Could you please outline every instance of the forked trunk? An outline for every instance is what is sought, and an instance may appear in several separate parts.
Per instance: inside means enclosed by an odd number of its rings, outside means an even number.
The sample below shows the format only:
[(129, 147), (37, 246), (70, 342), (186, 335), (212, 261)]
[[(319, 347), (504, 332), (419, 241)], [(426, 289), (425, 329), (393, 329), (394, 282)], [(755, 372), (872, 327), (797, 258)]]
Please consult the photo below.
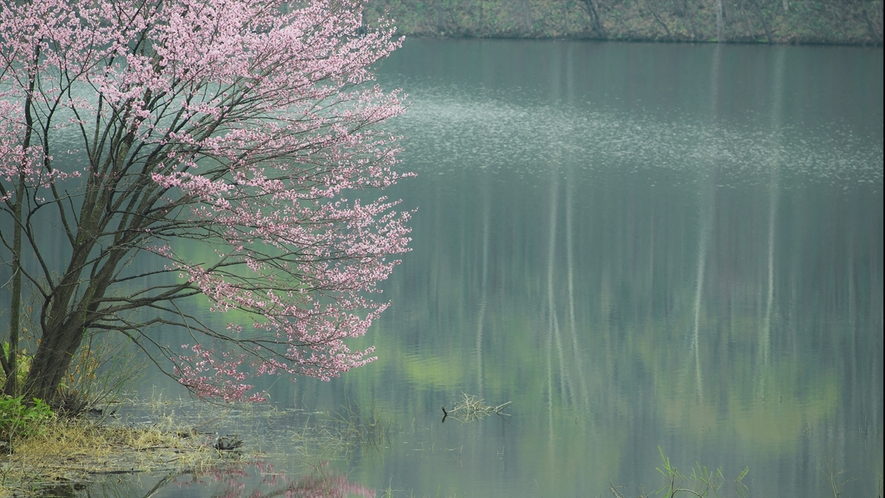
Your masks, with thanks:
[(26, 399), (39, 398), (51, 406), (55, 406), (58, 394), (58, 388), (69, 369), (74, 356), (82, 341), (83, 336), (82, 327), (74, 327), (69, 325), (58, 330), (43, 334), (43, 337), (32, 360), (25, 383), (24, 391)]

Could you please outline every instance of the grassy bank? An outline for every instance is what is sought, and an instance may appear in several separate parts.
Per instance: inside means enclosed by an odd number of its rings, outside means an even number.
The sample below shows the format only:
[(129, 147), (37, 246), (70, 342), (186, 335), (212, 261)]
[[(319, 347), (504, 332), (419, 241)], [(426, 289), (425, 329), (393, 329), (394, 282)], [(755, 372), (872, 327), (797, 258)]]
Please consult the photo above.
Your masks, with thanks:
[(606, 40), (762, 43), (883, 45), (883, 0), (844, 0), (837, 2), (825, 0), (371, 0), (364, 18), (370, 23), (384, 13), (393, 18), (400, 34), (435, 37), (565, 38)]
[(216, 464), (225, 455), (213, 448), (207, 437), (163, 426), (141, 427), (112, 426), (83, 419), (67, 419), (57, 418), (43, 425), (40, 430), (14, 440), (14, 452), (0, 457), (0, 496), (41, 494), (52, 488), (70, 486), (79, 487), (86, 483), (112, 475), (146, 472), (173, 471), (206, 467)]
[[(146, 496), (142, 484), (158, 481), (154, 489), (179, 484), (237, 489), (241, 478), (251, 474), (272, 497), (282, 491), (304, 492), (306, 496), (342, 496), (339, 491), (353, 488), (363, 493), (368, 491), (327, 467), (329, 461), (345, 460), (363, 452), (377, 452), (389, 446), (388, 433), (391, 422), (373, 409), (361, 409), (347, 402), (339, 412), (306, 414), (301, 410), (279, 410), (272, 405), (231, 404), (217, 405), (190, 399), (170, 399), (155, 391), (147, 400), (129, 394), (103, 411), (94, 410), (75, 416), (55, 414), (38, 403), (39, 408), (10, 402), (5, 418), (0, 412), (0, 429), (6, 427), (0, 438), (4, 442), (0, 456), (0, 496), (67, 496), (81, 489), (117, 489), (110, 496)], [(283, 469), (273, 469), (273, 462), (290, 463), (296, 471), (289, 474)], [(293, 412), (304, 418), (303, 425), (290, 425)], [(239, 441), (236, 445), (218, 445), (225, 440)]]

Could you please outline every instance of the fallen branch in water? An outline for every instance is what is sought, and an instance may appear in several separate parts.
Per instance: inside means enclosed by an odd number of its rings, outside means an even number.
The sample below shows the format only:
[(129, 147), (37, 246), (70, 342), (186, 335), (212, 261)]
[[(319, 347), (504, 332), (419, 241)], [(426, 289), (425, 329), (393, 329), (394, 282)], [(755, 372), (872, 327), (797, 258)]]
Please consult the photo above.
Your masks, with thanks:
[(462, 399), (455, 403), (454, 409), (448, 410), (443, 406), (442, 409), (444, 416), (442, 421), (445, 422), (446, 418), (450, 416), (455, 419), (461, 422), (468, 422), (477, 420), (493, 414), (503, 417), (511, 415), (503, 412), (504, 408), (511, 404), (511, 400), (497, 406), (493, 406), (484, 404), (484, 400), (473, 395), (469, 395), (461, 391)]

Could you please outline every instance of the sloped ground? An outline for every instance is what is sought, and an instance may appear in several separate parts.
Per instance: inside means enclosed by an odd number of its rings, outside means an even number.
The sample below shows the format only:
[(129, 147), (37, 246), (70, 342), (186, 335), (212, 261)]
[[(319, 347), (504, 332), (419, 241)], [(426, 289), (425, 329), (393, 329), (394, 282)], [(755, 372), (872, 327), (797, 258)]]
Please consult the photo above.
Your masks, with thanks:
[(400, 34), (437, 37), (574, 38), (609, 40), (711, 42), (719, 41), (748, 43), (791, 43), (883, 45), (883, 1), (848, 0), (836, 2), (825, 0), (470, 0), (378, 0), (369, 3), (364, 19), (370, 24), (384, 14), (393, 20)]

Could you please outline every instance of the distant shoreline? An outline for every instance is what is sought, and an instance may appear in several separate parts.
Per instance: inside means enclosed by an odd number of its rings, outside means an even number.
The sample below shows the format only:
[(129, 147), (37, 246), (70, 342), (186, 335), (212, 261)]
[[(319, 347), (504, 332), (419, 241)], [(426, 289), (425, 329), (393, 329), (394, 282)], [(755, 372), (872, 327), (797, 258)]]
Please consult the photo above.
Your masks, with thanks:
[[(721, 43), (717, 41), (691, 40), (643, 39), (613, 38), (601, 38), (570, 36), (566, 37), (524, 36), (485, 36), (481, 37), (470, 36), (432, 35), (425, 34), (403, 33), (398, 31), (397, 34), (412, 39), (445, 40), (503, 40), (526, 41), (566, 41), (599, 42), (648, 43), (698, 45), (711, 45)], [(778, 42), (770, 43), (755, 41), (723, 41), (722, 45), (773, 46), (800, 46), (878, 48), (883, 48), (883, 44), (858, 43), (846, 42)]]
[(399, 34), (424, 38), (576, 40), (602, 41), (719, 43), (756, 44), (787, 45), (883, 46), (883, 0), (846, 0), (834, 3), (826, 0), (618, 0), (374, 0), (367, 5), (363, 20), (368, 26), (378, 25), (374, 20), (381, 18), (391, 19)]

